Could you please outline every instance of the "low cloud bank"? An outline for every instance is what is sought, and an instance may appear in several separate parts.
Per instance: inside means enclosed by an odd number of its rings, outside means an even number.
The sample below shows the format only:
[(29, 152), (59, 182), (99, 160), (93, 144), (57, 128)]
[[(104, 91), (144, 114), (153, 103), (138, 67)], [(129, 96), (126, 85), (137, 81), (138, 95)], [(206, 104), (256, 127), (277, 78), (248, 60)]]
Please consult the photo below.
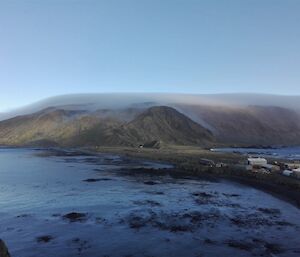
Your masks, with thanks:
[(262, 106), (275, 106), (292, 109), (300, 112), (300, 96), (269, 95), (267, 94), (209, 94), (205, 95), (181, 94), (153, 93), (106, 93), (104, 94), (78, 94), (57, 96), (48, 98), (24, 107), (16, 109), (7, 113), (0, 113), (0, 120), (11, 118), (20, 115), (28, 114), (50, 107), (56, 107), (68, 109), (89, 110), (91, 111), (99, 109), (119, 109), (133, 107), (144, 107), (158, 105), (174, 105), (178, 104), (191, 105), (203, 105), (226, 106), (234, 107), (239, 106), (257, 105)]

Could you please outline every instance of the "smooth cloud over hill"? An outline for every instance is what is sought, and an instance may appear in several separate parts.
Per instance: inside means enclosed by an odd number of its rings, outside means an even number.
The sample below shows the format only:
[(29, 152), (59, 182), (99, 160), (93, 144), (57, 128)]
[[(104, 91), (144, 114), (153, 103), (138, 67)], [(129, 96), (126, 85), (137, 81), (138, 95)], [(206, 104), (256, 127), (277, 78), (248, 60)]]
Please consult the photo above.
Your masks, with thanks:
[(251, 94), (205, 95), (171, 94), (127, 94), (87, 94), (59, 96), (47, 99), (7, 114), (6, 118), (11, 117), (0, 122), (0, 145), (41, 145), (84, 146), (88, 145), (129, 146), (135, 147), (141, 144), (161, 146), (170, 144), (189, 145), (195, 145), (205, 147), (216, 145), (233, 145), (238, 146), (261, 145), (300, 145), (300, 96), (292, 96), (260, 95)]

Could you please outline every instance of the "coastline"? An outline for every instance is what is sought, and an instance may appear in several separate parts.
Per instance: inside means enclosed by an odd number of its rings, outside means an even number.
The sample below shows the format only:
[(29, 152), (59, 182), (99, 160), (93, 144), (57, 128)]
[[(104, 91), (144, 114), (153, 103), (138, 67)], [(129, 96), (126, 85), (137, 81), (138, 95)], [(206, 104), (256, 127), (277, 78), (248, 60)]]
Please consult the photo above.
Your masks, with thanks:
[[(187, 177), (195, 179), (218, 180), (226, 180), (238, 183), (252, 187), (273, 195), (273, 196), (286, 201), (294, 205), (295, 207), (300, 208), (300, 180), (296, 180), (291, 178), (276, 174), (269, 175), (253, 173), (245, 170), (241, 168), (240, 164), (246, 161), (246, 156), (236, 153), (212, 152), (202, 148), (182, 146), (173, 147), (162, 149), (143, 149), (123, 147), (101, 147), (93, 148), (89, 147), (71, 148), (56, 147), (52, 148), (34, 147), (0, 147), (5, 149), (9, 148), (14, 149), (22, 148), (36, 150), (50, 150), (61, 156), (80, 155), (114, 154), (130, 158), (164, 163), (173, 165), (172, 169), (160, 169), (161, 174), (174, 176)], [(226, 164), (226, 167), (210, 167), (198, 161), (202, 159), (207, 159)], [(140, 172), (152, 172), (150, 168), (148, 171), (140, 170)], [(288, 161), (282, 158), (281, 161)]]
[[(95, 150), (89, 149), (90, 153), (111, 153), (133, 158), (139, 158), (151, 161), (158, 161), (174, 165), (174, 169), (161, 171), (169, 175), (181, 176), (201, 179), (216, 180), (224, 179), (230, 181), (235, 182), (255, 188), (270, 194), (276, 197), (286, 201), (294, 205), (295, 207), (300, 208), (300, 180), (295, 179), (276, 174), (269, 175), (252, 173), (241, 168), (236, 164), (246, 161), (246, 156), (234, 153), (229, 153), (211, 152), (205, 149), (184, 147), (166, 149), (162, 151), (155, 149), (148, 149), (110, 148), (104, 147), (106, 148), (99, 148)], [(205, 159), (208, 158), (216, 162), (224, 162), (228, 166), (219, 168), (206, 166), (199, 163), (199, 159)], [(284, 159), (279, 159), (282, 161), (289, 161)]]
[[(298, 219), (299, 209), (285, 200), (279, 199), (263, 192), (235, 182), (231, 179), (226, 180), (225, 174), (232, 168), (215, 170), (208, 167), (196, 166), (194, 162), (198, 159), (198, 154), (193, 159), (180, 152), (171, 155), (178, 163), (178, 167), (163, 164), (167, 163), (167, 156), (159, 151), (154, 154), (147, 150), (148, 158), (142, 157), (146, 153), (140, 152), (139, 157), (126, 155), (119, 153), (98, 152), (87, 149), (32, 149), (7, 150), (1, 157), (3, 163), (14, 164), (4, 171), (2, 185), (11, 185), (5, 202), (2, 206), (5, 211), (1, 226), (15, 228), (15, 231), (3, 231), (2, 238), (7, 242), (12, 254), (18, 256), (23, 251), (25, 256), (54, 256), (56, 249), (53, 244), (65, 249), (67, 255), (76, 255), (80, 242), (87, 241), (91, 248), (82, 248), (82, 255), (94, 255), (97, 251), (112, 257), (116, 255), (116, 249), (126, 249), (126, 252), (117, 252), (117, 256), (133, 255), (142, 256), (142, 252), (137, 253), (134, 249), (138, 245), (152, 256), (171, 256), (182, 250), (181, 256), (197, 256), (200, 251), (207, 251), (211, 247), (218, 247), (213, 252), (228, 251), (227, 256), (247, 254), (239, 250), (240, 244), (247, 247), (249, 254), (257, 250), (266, 256), (269, 251), (268, 244), (280, 243), (277, 249), (283, 249), (284, 253), (289, 253), (292, 246), (296, 245), (294, 235), (299, 232), (300, 224)], [(164, 249), (173, 249), (173, 252), (155, 254), (150, 250), (158, 244)], [(30, 239), (29, 245), (20, 245), (20, 239), (25, 237)], [(22, 187), (23, 182), (33, 187), (32, 191)], [(18, 183), (10, 175), (19, 174)], [(81, 239), (74, 244), (69, 244), (75, 237)], [(149, 246), (148, 240), (156, 237), (156, 241)], [(106, 235), (118, 244), (112, 246)], [(249, 231), (255, 231), (253, 237), (249, 238)], [(5, 186), (1, 189), (6, 198)], [(29, 199), (24, 204), (23, 195)], [(162, 240), (167, 236), (171, 241)], [(17, 197), (9, 192), (17, 192)], [(206, 242), (215, 242), (212, 246)], [(37, 168), (31, 167), (34, 162)], [(177, 156), (185, 156), (184, 160)], [(127, 250), (127, 245), (133, 247)], [(189, 167), (193, 164), (194, 170)], [(48, 245), (44, 242), (49, 239)], [(182, 242), (183, 246), (177, 243)]]

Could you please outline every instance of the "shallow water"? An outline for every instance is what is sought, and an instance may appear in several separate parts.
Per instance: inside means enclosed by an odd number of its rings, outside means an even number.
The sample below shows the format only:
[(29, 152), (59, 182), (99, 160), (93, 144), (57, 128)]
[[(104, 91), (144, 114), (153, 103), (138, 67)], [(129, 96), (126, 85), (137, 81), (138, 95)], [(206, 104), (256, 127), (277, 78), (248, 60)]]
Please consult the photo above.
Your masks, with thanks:
[(219, 148), (213, 149), (213, 151), (220, 152), (238, 153), (246, 155), (250, 155), (266, 157), (279, 158), (294, 160), (300, 160), (300, 147), (283, 147), (281, 148)]
[[(288, 203), (255, 189), (226, 181), (209, 181), (172, 177), (151, 169), (148, 173), (144, 168), (169, 168), (169, 165), (129, 159), (114, 155), (101, 155), (97, 156), (75, 155), (66, 156), (25, 149), (0, 149), (0, 236), (7, 244), (13, 257), (55, 256), (59, 257), (74, 256), (160, 256), (215, 256), (220, 253), (224, 256), (300, 256), (300, 210)], [(74, 212), (83, 216), (70, 219), (65, 215)]]

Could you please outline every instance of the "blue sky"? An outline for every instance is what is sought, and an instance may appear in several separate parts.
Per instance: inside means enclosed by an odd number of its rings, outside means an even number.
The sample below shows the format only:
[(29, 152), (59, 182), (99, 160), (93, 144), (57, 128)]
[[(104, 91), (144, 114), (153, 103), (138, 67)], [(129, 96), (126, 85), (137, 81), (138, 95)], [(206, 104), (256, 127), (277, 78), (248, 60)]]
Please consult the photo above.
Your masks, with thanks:
[(160, 92), (213, 93), (248, 92), (300, 95), (300, 1), (296, 0), (147, 0), (81, 0), (21, 0), (17, 1), (0, 0), (0, 112), (54, 95), (87, 92)]

